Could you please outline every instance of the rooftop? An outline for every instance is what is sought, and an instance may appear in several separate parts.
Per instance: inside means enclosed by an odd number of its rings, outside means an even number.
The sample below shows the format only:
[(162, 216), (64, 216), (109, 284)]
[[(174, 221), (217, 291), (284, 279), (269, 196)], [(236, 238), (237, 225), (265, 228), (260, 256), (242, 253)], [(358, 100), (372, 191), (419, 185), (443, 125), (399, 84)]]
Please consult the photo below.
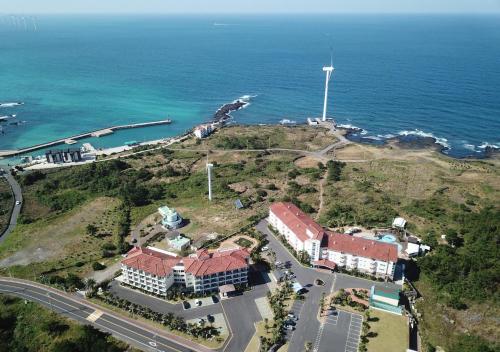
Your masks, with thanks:
[(303, 242), (308, 239), (312, 239), (321, 240), (325, 233), (324, 229), (309, 216), (292, 203), (286, 202), (279, 202), (271, 205), (270, 209), (288, 228), (294, 232), (299, 239)]
[(348, 253), (354, 255), (384, 261), (398, 262), (398, 248), (396, 244), (387, 243), (344, 234), (328, 232), (323, 240), (322, 247), (327, 247), (332, 250), (343, 253)]
[(200, 250), (195, 254), (188, 257), (177, 257), (151, 248), (135, 247), (127, 253), (126, 258), (122, 260), (122, 264), (158, 276), (165, 276), (172, 272), (174, 266), (179, 265), (184, 265), (186, 273), (190, 273), (196, 276), (203, 276), (247, 267), (248, 263), (249, 253), (247, 249), (238, 248), (229, 250), (221, 250), (211, 253), (206, 250)]

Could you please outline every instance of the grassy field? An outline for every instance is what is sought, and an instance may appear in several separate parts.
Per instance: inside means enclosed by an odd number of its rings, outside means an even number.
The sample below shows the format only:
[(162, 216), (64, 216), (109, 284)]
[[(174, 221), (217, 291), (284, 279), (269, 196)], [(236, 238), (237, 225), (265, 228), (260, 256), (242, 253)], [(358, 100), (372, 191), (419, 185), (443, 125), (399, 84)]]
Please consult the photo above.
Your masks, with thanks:
[(371, 309), (370, 312), (371, 318), (369, 323), (370, 327), (370, 332), (377, 334), (376, 337), (370, 338), (367, 347), (369, 352), (398, 352), (405, 351), (408, 346), (409, 333), (408, 328), (407, 318), (393, 314)]
[[(56, 215), (27, 224), (19, 224), (0, 248), (0, 264), (4, 273), (8, 269), (4, 267), (9, 266), (10, 274), (20, 277), (32, 279), (46, 273), (62, 275), (71, 272), (78, 275), (85, 276), (91, 269), (91, 264), (96, 261), (105, 263), (112, 260), (113, 256), (103, 259), (103, 244), (112, 243), (116, 225), (115, 214), (119, 201), (112, 198), (101, 197), (88, 202), (64, 214)], [(94, 236), (88, 235), (85, 228), (88, 224), (94, 224), (100, 231)]]
[(10, 187), (7, 181), (2, 177), (0, 177), (0, 233), (6, 228), (9, 222), (10, 213), (13, 205), (14, 199), (13, 199)]

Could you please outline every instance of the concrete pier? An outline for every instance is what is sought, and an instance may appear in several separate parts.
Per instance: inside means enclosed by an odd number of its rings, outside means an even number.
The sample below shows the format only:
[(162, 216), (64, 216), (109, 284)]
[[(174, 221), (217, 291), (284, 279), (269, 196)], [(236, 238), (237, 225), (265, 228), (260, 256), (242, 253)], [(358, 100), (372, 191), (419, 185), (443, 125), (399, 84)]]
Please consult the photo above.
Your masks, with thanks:
[(148, 127), (169, 124), (172, 122), (170, 119), (157, 121), (147, 122), (132, 124), (122, 125), (109, 127), (80, 134), (48, 142), (14, 150), (0, 150), (0, 158), (10, 157), (23, 154), (42, 149), (66, 143), (66, 141), (70, 140), (75, 141), (86, 138), (93, 137), (98, 137), (107, 135), (112, 133), (117, 130)]

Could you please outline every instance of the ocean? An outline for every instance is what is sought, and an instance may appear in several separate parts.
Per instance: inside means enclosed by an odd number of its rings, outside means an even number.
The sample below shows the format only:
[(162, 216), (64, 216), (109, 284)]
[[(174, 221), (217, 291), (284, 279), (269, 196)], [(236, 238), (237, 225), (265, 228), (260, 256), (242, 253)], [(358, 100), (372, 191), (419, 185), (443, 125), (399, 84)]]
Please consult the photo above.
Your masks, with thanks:
[(0, 102), (25, 102), (22, 106), (0, 108), (0, 116), (14, 114), (18, 116), (1, 124), (0, 150), (18, 148), (108, 126), (172, 118), (171, 125), (123, 131), (104, 137), (84, 140), (98, 147), (118, 146), (129, 140), (143, 141), (178, 135), (197, 124), (207, 121), (220, 106), (246, 95), (251, 104), (232, 114), (234, 123), (277, 123), (284, 118), (303, 123), (307, 117), (321, 116), (325, 76), (322, 69), (332, 58), (335, 69), (331, 80), (328, 114), (340, 124), (362, 128), (358, 137), (377, 142), (396, 135), (433, 136), (446, 147), (445, 153), (456, 157), (481, 156), (486, 146), (500, 148), (500, 15), (363, 15), (271, 16), (212, 15), (188, 16), (27, 16), (23, 17), (0, 16)]

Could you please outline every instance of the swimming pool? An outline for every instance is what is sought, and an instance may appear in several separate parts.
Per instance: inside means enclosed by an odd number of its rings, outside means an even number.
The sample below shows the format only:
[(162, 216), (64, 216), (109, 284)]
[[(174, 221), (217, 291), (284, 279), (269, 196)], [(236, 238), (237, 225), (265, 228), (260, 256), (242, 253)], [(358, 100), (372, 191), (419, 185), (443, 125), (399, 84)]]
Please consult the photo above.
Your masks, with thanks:
[(397, 239), (396, 238), (395, 236), (389, 233), (381, 233), (379, 234), (383, 236), (377, 241), (379, 241), (389, 243), (395, 243)]
[(390, 233), (379, 233), (382, 237), (377, 240), (377, 241), (387, 243), (393, 244), (397, 244), (398, 252), (401, 252), (402, 250), (402, 245), (398, 243), (397, 243), (397, 239), (396, 236), (395, 236)]

